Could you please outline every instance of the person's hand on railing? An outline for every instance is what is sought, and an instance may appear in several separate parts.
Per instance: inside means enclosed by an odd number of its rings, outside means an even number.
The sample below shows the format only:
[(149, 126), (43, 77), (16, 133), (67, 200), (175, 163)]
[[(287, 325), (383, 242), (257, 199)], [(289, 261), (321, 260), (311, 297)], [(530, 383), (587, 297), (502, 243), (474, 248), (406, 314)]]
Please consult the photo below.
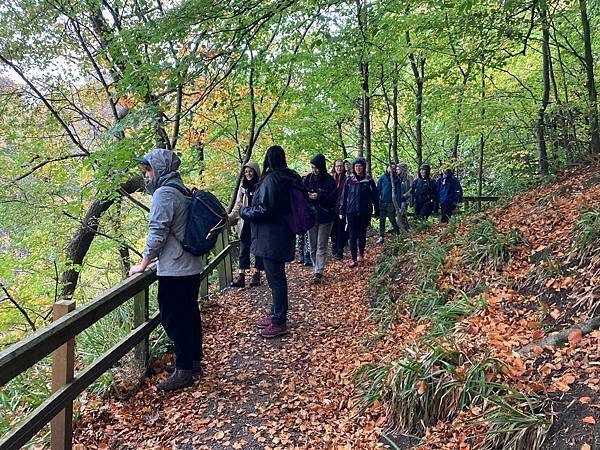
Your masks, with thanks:
[(144, 257), (141, 262), (140, 264), (135, 265), (130, 268), (128, 275), (131, 276), (138, 273), (143, 273), (151, 262), (151, 260), (145, 257)]

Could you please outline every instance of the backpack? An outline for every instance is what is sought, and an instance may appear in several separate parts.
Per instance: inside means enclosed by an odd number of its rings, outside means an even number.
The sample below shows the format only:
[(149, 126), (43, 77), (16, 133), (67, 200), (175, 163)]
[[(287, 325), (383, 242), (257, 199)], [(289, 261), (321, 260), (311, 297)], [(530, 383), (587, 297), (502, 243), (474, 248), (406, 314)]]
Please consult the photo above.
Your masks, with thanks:
[(188, 208), (188, 214), (184, 238), (181, 244), (184, 250), (195, 256), (201, 256), (207, 254), (215, 247), (219, 233), (223, 230), (227, 223), (227, 213), (216, 196), (207, 191), (195, 189), (191, 191), (176, 184), (166, 184), (165, 186), (174, 188), (184, 195), (191, 198), (190, 204)]
[(285, 218), (288, 226), (291, 232), (299, 235), (305, 233), (315, 225), (316, 221), (316, 210), (311, 203), (305, 190), (293, 185), (289, 187), (289, 195), (290, 209)]

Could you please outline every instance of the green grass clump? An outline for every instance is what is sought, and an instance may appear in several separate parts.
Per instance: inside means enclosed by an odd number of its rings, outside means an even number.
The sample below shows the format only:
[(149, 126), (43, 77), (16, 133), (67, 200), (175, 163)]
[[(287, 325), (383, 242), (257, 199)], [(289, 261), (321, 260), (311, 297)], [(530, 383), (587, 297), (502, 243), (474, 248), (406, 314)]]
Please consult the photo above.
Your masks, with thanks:
[(584, 256), (596, 254), (600, 252), (600, 207), (593, 207), (582, 212), (576, 223), (574, 235), (575, 237), (575, 249), (580, 255)]

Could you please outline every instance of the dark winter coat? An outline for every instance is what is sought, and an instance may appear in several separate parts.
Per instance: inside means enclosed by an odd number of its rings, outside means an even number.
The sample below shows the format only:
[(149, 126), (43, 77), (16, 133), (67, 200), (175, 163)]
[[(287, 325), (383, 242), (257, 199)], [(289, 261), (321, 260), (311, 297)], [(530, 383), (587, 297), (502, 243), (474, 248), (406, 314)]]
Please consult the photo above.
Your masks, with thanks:
[(336, 200), (335, 211), (338, 216), (340, 214), (342, 197), (343, 189), (347, 178), (345, 169), (341, 174), (338, 174), (334, 171), (332, 175), (336, 184)]
[(358, 214), (371, 214), (375, 210), (375, 215), (379, 215), (379, 200), (377, 188), (373, 180), (369, 177), (363, 177), (359, 178), (355, 175), (347, 178), (342, 195), (340, 211), (341, 215)]
[(462, 187), (458, 179), (450, 172), (446, 178), (442, 178), (438, 181), (439, 203), (441, 205), (456, 205), (462, 201), (463, 194)]
[(418, 178), (413, 182), (412, 189), (412, 200), (411, 204), (416, 205), (416, 204), (421, 205), (428, 203), (432, 203), (435, 210), (437, 207), (438, 197), (437, 186), (436, 182), (430, 177), (429, 166), (424, 164), (421, 168), (425, 168), (427, 172), (424, 178), (419, 171)]
[[(377, 184), (377, 187), (379, 195), (379, 203), (392, 203), (392, 184), (390, 180), (390, 173), (386, 173), (380, 177)], [(398, 176), (394, 176), (394, 185), (398, 206), (400, 206), (403, 200), (403, 196), (402, 185), (401, 181)]]
[(267, 173), (254, 195), (251, 207), (241, 207), (240, 216), (245, 220), (251, 221), (252, 242), (250, 251), (256, 256), (267, 258), (282, 262), (293, 261), (295, 237), (287, 225), (286, 216), (290, 212), (289, 187), (294, 184), (300, 189), (304, 190), (300, 176), (293, 170), (286, 168), (278, 168)]
[(305, 187), (309, 193), (318, 193), (317, 200), (310, 200), (317, 212), (317, 223), (320, 224), (332, 222), (335, 217), (335, 208), (337, 193), (335, 181), (331, 175), (326, 172), (325, 159), (322, 155), (318, 155), (310, 161), (319, 169), (319, 175), (311, 173), (305, 177), (303, 181)]

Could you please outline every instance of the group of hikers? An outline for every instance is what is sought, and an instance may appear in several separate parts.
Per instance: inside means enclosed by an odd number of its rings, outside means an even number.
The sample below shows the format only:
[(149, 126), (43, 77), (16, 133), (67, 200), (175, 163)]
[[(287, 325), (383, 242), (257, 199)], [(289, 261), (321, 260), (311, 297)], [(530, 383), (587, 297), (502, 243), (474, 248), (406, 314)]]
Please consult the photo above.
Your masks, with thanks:
[[(246, 273), (251, 267), (250, 253), (254, 255), (254, 268), (249, 285), (261, 285), (261, 271), (265, 273), (272, 296), (271, 311), (255, 323), (261, 336), (271, 338), (287, 334), (288, 291), (285, 264), (294, 260), (296, 247), (299, 255), (298, 261), (313, 266), (315, 284), (323, 280), (331, 238), (331, 255), (340, 260), (347, 245), (350, 250), (349, 267), (357, 267), (365, 255), (367, 229), (374, 213), (379, 219), (379, 243), (384, 242), (386, 221), (390, 220), (395, 234), (408, 232), (407, 207), (414, 206), (416, 219), (423, 221), (441, 208), (441, 222), (447, 222), (462, 197), (462, 187), (450, 169), (444, 169), (437, 180), (432, 179), (429, 164), (421, 165), (417, 179), (412, 179), (405, 164), (389, 164), (385, 173), (376, 182), (367, 174), (367, 164), (364, 158), (335, 160), (331, 174), (327, 171), (326, 158), (320, 153), (311, 159), (311, 172), (302, 177), (288, 166), (282, 146), (274, 145), (267, 149), (262, 167), (251, 161), (243, 165), (243, 174), (234, 206), (228, 215), (229, 223), (236, 223), (240, 245), (238, 274), (230, 286), (243, 288), (246, 284)], [(129, 275), (143, 272), (153, 261), (157, 259), (158, 299), (161, 322), (167, 334), (175, 344), (176, 365), (165, 368), (173, 374), (157, 386), (163, 390), (172, 390), (191, 385), (194, 377), (202, 375), (202, 329), (198, 301), (202, 260), (184, 250), (182, 244), (190, 199), (182, 191), (185, 187), (178, 171), (181, 159), (169, 149), (155, 149), (137, 161), (147, 181), (146, 189), (153, 197), (148, 219), (149, 229), (141, 263), (130, 268)], [(292, 203), (290, 193), (293, 189), (304, 193), (314, 212), (314, 224), (305, 234), (295, 235), (285, 217), (297, 206)]]

